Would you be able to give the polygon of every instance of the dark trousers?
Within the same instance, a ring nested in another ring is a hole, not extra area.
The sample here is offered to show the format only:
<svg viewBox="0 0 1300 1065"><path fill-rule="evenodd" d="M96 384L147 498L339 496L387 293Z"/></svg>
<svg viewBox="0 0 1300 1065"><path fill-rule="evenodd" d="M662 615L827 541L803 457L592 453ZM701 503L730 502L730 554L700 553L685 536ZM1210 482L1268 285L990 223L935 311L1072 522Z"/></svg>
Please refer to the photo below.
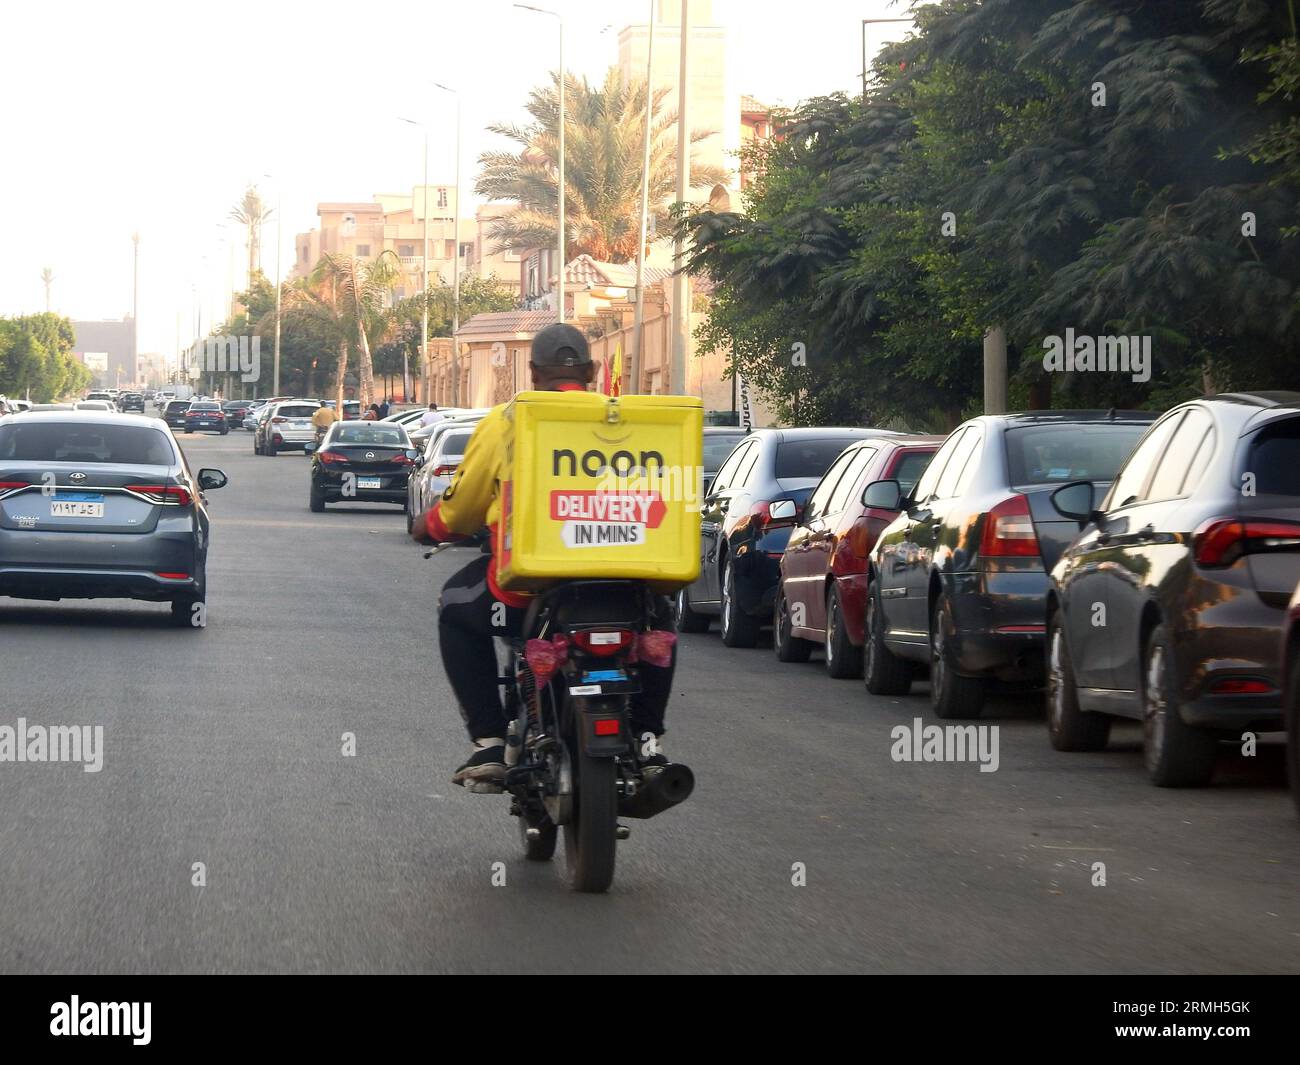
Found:
<svg viewBox="0 0 1300 1065"><path fill-rule="evenodd" d="M490 556L480 555L450 578L444 586L439 604L439 639L443 663L471 738L505 737L508 724L500 696L495 638L517 636L521 633L526 611L500 603L491 593L486 580ZM664 715L670 695L676 657L675 647L672 664L666 668L639 663L642 691L632 698L630 724L635 738L649 731L657 736L664 732ZM667 599L657 596L652 628L671 631L675 628Z"/></svg>

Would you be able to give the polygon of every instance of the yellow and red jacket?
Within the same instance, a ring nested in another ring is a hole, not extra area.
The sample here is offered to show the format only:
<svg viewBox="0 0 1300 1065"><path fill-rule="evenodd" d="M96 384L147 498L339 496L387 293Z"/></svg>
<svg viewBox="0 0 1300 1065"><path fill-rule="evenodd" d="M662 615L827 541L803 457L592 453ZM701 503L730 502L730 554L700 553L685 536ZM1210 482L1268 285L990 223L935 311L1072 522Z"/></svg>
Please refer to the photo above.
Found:
<svg viewBox="0 0 1300 1065"><path fill-rule="evenodd" d="M495 407L479 422L471 436L462 460L438 503L414 519L411 535L421 543L441 542L471 536L486 525L490 531L490 541L495 549L500 511L501 482L508 473L504 467L510 450L513 423L507 412L509 402ZM497 581L497 560L494 552L487 574L488 585L494 597L510 606L523 607L529 603L530 595L502 590ZM599 400L597 395L576 384L563 384L556 390L580 392Z"/></svg>

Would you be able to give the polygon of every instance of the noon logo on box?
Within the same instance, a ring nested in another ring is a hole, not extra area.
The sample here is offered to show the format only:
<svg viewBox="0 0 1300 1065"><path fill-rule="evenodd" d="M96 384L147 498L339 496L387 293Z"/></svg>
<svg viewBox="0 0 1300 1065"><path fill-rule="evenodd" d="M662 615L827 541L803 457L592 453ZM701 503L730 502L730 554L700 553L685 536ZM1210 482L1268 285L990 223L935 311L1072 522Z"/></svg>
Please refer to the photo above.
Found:
<svg viewBox="0 0 1300 1065"><path fill-rule="evenodd" d="M641 544L645 542L647 529L657 528L662 522L667 510L666 505L658 493L615 493L584 490L555 490L551 492L550 519L564 523L560 534L566 546L575 548Z"/></svg>

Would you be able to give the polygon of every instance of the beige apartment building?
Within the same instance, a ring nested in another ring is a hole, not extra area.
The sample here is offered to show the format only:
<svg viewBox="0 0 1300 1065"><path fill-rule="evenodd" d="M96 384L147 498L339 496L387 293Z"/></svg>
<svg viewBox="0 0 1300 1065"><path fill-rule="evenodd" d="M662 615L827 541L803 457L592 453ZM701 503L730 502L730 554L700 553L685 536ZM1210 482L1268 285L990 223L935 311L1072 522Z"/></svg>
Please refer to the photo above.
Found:
<svg viewBox="0 0 1300 1065"><path fill-rule="evenodd" d="M393 294L398 300L417 294L421 289L422 246L427 209L429 285L453 282L455 256L459 253L462 276L495 276L508 288L519 291L519 253L501 252L486 238L491 219L510 209L508 205L490 205L479 208L474 219L460 218L458 226L454 221L455 185L414 186L410 194L377 194L371 202L323 202L318 204L319 227L295 237L294 279L309 275L324 254L373 258L388 250L401 260L402 276Z"/></svg>

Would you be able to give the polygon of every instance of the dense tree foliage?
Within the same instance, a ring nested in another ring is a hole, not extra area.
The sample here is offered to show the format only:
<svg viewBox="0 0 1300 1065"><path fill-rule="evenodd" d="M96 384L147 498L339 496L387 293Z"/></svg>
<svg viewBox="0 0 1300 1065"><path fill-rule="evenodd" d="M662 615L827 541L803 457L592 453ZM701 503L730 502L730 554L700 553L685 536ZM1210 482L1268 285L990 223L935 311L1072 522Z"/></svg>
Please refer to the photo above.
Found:
<svg viewBox="0 0 1300 1065"><path fill-rule="evenodd" d="M47 312L0 320L0 394L23 399L29 395L33 402L50 402L81 394L93 381L92 373L72 355L75 342L75 332L69 319Z"/></svg>
<svg viewBox="0 0 1300 1065"><path fill-rule="evenodd" d="M776 399L784 417L817 423L900 420L918 427L942 428L981 408L982 337L991 325L1007 328L1014 406L1164 405L1208 389L1300 387L1300 337L1293 329L1300 295L1300 133L1294 99L1300 80L1293 3L1264 0L947 0L916 6L917 32L879 57L866 101L837 96L812 100L780 118L779 138L759 147L751 161L761 172L742 213L691 212L681 223L695 243L690 269L710 275L717 288L701 339L707 349L731 347L737 368ZM1150 336L1153 359L1149 382L1125 373L1044 371L1044 341L1069 329L1080 336Z"/></svg>

